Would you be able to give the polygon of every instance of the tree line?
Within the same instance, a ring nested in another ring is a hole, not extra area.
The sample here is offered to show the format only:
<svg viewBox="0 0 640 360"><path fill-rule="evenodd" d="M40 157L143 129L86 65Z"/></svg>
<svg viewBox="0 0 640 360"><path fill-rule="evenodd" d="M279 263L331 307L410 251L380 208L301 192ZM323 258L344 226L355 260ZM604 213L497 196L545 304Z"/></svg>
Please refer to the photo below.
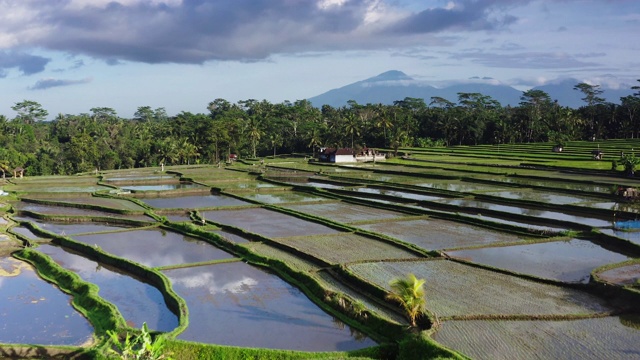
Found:
<svg viewBox="0 0 640 360"><path fill-rule="evenodd" d="M640 137L640 86L634 86L635 94L621 98L619 104L608 103L601 97L603 90L597 85L580 83L573 88L584 95L584 106L574 109L561 105L542 90L524 90L518 106L503 106L493 98L479 93L458 93L457 103L437 96L428 100L408 97L391 104L359 104L352 100L342 107L323 106L317 109L307 100L277 103L252 99L232 103L223 99L216 99L208 104L206 113L183 112L169 117L163 108L139 107L131 119L120 118L111 107L97 107L78 115L60 114L50 121L45 121L49 113L38 103L27 100L15 104L12 108L17 114L12 120L0 114L0 169L4 172L22 166L28 175L72 174L90 171L178 164L215 163L226 160L231 153L244 157L252 157L291 153L314 153L321 147L349 147L357 150L366 147L393 149L410 146L419 147L458 145L548 142L560 144L570 140Z"/></svg>

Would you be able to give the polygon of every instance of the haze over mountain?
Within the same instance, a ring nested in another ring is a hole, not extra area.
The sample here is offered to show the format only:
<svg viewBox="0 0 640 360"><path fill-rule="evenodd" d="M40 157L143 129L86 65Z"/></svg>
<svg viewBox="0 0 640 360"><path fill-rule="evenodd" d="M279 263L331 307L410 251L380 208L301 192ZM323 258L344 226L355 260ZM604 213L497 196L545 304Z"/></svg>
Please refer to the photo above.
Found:
<svg viewBox="0 0 640 360"><path fill-rule="evenodd" d="M349 100L354 100L359 104L376 103L389 104L407 97L423 98L428 105L432 97L441 97L456 103L460 92L473 93L479 93L490 96L505 106L509 105L516 106L521 102L520 97L524 92L507 85L496 85L471 81L439 88L415 80L399 70L391 70L376 76L335 89L326 92L308 99L314 106L319 107L325 104L337 107L345 106ZM578 108L585 105L582 92L572 89L576 85L582 81L574 79L567 79L562 81L532 88L545 91L553 100L557 100L563 106ZM611 103L620 103L620 97L630 95L634 92L630 89L608 89L601 86L604 92L601 96Z"/></svg>

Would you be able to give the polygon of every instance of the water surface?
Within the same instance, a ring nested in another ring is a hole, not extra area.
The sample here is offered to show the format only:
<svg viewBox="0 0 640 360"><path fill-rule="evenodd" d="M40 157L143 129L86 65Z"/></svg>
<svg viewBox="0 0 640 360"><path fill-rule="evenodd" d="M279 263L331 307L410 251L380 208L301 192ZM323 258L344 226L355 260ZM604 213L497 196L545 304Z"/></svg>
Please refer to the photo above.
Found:
<svg viewBox="0 0 640 360"><path fill-rule="evenodd" d="M537 218L559 220L573 222L579 224L587 225L595 227L604 227L611 226L611 221L598 218L585 216L568 214L556 211L551 211L540 209L507 205L496 204L488 202L476 200L460 199L447 199L439 201L439 202L457 206L472 207L483 209L492 210L515 214L525 215Z"/></svg>
<svg viewBox="0 0 640 360"><path fill-rule="evenodd" d="M0 292L2 296L2 305L0 309L0 343L54 345L70 345L79 346L91 340L94 331L88 320L84 317L71 306L71 298L56 287L42 280L35 272L32 266L10 257L0 257Z"/></svg>
<svg viewBox="0 0 640 360"><path fill-rule="evenodd" d="M446 252L449 256L466 259L470 261L512 271L565 282L580 283L588 283L591 271L597 267L607 264L628 260L627 256L607 250L586 240L573 239L568 241L549 242L521 245L452 251Z"/></svg>
<svg viewBox="0 0 640 360"><path fill-rule="evenodd" d="M103 250L117 256L131 260L150 267L184 264L207 261L232 258L233 256L203 241L180 234L159 229L146 229L104 234L81 235L73 236L73 239L93 246L98 246Z"/></svg>
<svg viewBox="0 0 640 360"><path fill-rule="evenodd" d="M53 245L40 245L37 250L48 255L61 266L78 274L83 280L96 284L99 288L99 295L116 306L129 325L135 328L140 328L145 321L150 329L158 331L171 331L178 326L178 317L168 309L163 297L158 289L130 275L124 274L118 270L85 258L75 253Z"/></svg>
<svg viewBox="0 0 640 360"><path fill-rule="evenodd" d="M636 244L640 245L640 231L628 231L613 229L600 229L599 231L605 234L618 237L622 239L624 239Z"/></svg>
<svg viewBox="0 0 640 360"><path fill-rule="evenodd" d="M265 271L241 262L163 271L172 282L175 291L187 301L190 315L189 326L177 339L225 345L308 351L346 351L377 345L373 341L322 311L301 292L276 276Z"/></svg>
<svg viewBox="0 0 640 360"><path fill-rule="evenodd" d="M275 204L297 202L306 202L323 201L332 200L323 197L301 193L286 191L287 192L267 193L255 193L243 195L246 198L264 203L271 204Z"/></svg>
<svg viewBox="0 0 640 360"><path fill-rule="evenodd" d="M640 284L640 264L634 264L620 267L605 271L599 274L598 273L599 277L606 281L620 285L624 286Z"/></svg>
<svg viewBox="0 0 640 360"><path fill-rule="evenodd" d="M192 196L171 197L151 198L142 198L141 201L154 208L174 208L189 209L206 208L228 206L233 206L250 205L250 203L229 196L217 195L194 195Z"/></svg>
<svg viewBox="0 0 640 360"><path fill-rule="evenodd" d="M120 186L123 190L136 191L161 191L172 190L187 189L200 188L204 189L207 188L199 184L189 183L178 183L176 184L166 184L144 185L126 185Z"/></svg>
<svg viewBox="0 0 640 360"><path fill-rule="evenodd" d="M278 212L260 208L249 208L251 209L233 210L224 210L206 211L202 212L203 216L208 220L223 224L234 226L245 230L254 233L269 237L281 237L303 235L330 234L339 232L327 226L297 218L293 216L284 214Z"/></svg>
<svg viewBox="0 0 640 360"><path fill-rule="evenodd" d="M494 243L500 243L521 242L526 240L515 235L494 231L471 225L450 221L434 219L417 219L419 220L399 221L389 221L360 225L355 226L363 229L387 235L416 245L427 250L435 250L465 247L483 245Z"/></svg>

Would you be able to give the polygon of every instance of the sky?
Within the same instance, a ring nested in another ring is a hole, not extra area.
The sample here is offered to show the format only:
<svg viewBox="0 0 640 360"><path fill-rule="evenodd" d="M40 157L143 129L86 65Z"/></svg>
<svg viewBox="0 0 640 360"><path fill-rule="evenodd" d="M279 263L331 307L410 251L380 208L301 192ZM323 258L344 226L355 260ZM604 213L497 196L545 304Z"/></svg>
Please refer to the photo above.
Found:
<svg viewBox="0 0 640 360"><path fill-rule="evenodd" d="M181 112L206 113L208 103L220 97L233 103L249 99L266 100L275 103L304 99L392 70L401 70L419 83L439 86L462 82L486 82L510 85L520 90L569 78L608 88L628 88L640 82L640 0L0 0L0 113L11 119L17 115L10 107L24 100L37 101L48 112L50 120L59 114L88 114L93 107L111 107L120 117L131 118L139 106L164 107L170 116Z"/></svg>

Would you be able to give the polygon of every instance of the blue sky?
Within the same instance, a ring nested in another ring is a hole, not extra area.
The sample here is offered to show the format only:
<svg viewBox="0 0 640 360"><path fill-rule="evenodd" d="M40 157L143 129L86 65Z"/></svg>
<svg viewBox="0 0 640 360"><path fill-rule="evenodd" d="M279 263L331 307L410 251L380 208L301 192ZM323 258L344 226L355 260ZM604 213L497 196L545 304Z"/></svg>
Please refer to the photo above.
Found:
<svg viewBox="0 0 640 360"><path fill-rule="evenodd" d="M535 86L568 78L612 88L635 86L640 76L640 0L252 0L0 0L0 113L12 118L17 114L10 107L21 100L33 100L40 103L51 115L88 113L92 107L112 107L122 117L131 117L139 106L164 107L170 116L182 111L205 112L208 103L218 97L230 100L265 99L275 103L307 98L391 70L401 70L419 82L438 86L453 82L480 81L507 84L522 90Z"/></svg>

